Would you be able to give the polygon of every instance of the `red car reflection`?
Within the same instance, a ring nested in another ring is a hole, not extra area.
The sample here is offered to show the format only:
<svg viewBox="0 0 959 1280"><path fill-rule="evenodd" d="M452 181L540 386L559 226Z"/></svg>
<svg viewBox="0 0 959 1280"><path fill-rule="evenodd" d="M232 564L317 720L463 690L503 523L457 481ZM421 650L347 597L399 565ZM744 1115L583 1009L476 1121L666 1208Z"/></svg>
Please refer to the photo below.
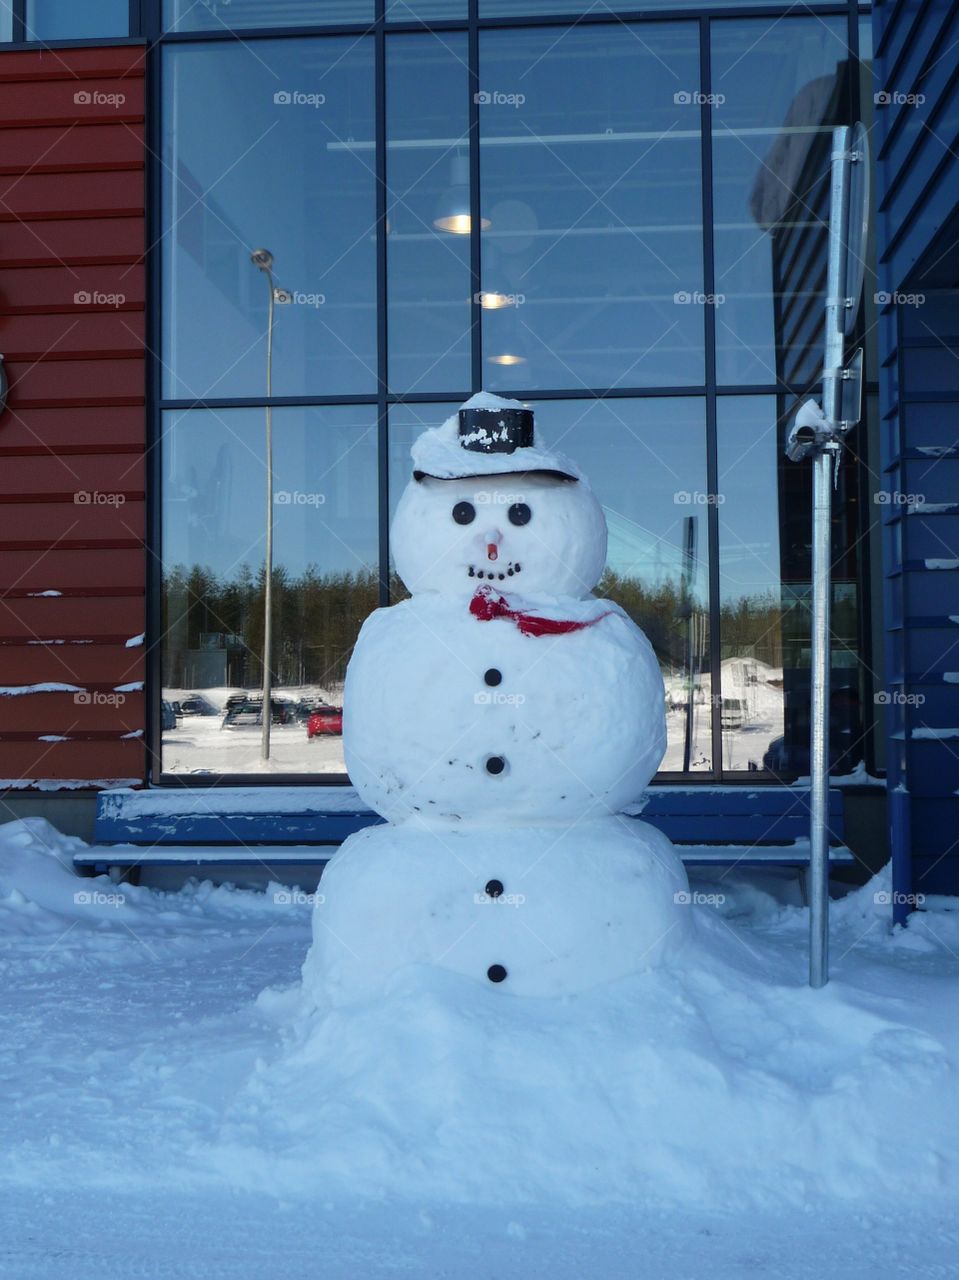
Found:
<svg viewBox="0 0 959 1280"><path fill-rule="evenodd" d="M342 709L333 707L321 707L310 712L307 722L307 735L309 740L318 735L342 735Z"/></svg>

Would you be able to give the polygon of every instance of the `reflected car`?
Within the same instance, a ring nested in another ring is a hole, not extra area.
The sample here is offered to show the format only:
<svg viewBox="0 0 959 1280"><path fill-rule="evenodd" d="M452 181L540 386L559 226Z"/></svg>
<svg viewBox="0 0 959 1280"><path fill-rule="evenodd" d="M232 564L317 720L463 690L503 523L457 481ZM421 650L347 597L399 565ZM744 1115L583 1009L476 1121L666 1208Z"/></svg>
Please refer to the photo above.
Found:
<svg viewBox="0 0 959 1280"><path fill-rule="evenodd" d="M319 707L312 710L307 721L307 735L308 739L323 735L341 735L343 730L342 709L334 707Z"/></svg>
<svg viewBox="0 0 959 1280"><path fill-rule="evenodd" d="M220 713L214 704L202 695L192 694L180 700L179 705L179 714L185 716L214 716Z"/></svg>
<svg viewBox="0 0 959 1280"><path fill-rule="evenodd" d="M165 732L176 729L177 725L177 718L173 703L166 700L161 700L161 730Z"/></svg>
<svg viewBox="0 0 959 1280"><path fill-rule="evenodd" d="M263 697L246 697L241 699L231 698L232 706L228 704L221 728L262 725ZM294 722L292 706L284 700L271 699L271 722L275 725L284 725Z"/></svg>

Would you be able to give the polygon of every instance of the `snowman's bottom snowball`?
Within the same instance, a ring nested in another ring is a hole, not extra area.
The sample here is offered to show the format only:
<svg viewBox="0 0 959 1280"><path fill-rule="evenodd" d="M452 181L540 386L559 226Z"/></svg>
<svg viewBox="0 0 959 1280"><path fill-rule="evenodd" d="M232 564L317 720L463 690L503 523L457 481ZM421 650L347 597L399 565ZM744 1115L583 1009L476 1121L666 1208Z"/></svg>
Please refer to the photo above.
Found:
<svg viewBox="0 0 959 1280"><path fill-rule="evenodd" d="M687 876L668 838L654 828L632 819L612 817L563 827L470 827L466 829L435 829L412 823L369 828L350 837L324 870L313 918L313 944L304 965L304 995L318 1007L346 1004L382 993L395 973L412 964L425 964L461 973L515 996L557 996L580 992L660 964L683 950L691 931Z"/></svg>

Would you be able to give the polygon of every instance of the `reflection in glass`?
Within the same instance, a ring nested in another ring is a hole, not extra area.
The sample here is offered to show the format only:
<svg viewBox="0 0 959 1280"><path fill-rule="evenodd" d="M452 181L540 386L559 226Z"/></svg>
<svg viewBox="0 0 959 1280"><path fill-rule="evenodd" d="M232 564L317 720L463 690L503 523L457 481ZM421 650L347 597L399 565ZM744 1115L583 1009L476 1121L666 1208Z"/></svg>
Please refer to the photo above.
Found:
<svg viewBox="0 0 959 1280"><path fill-rule="evenodd" d="M309 0L164 0L163 5L165 29L179 31L220 31L224 29L239 30L260 27L304 26L313 23L328 25L347 23L372 22L374 17L374 0L324 0L321 6Z"/></svg>
<svg viewBox="0 0 959 1280"><path fill-rule="evenodd" d="M634 28L622 24L572 28L561 35L551 28L482 31L480 113L483 214L490 222L482 237L482 287L487 293L509 299L509 305L483 309L483 348L487 383L493 390L697 384L704 380L702 306L682 300L702 292L700 109L692 99L699 82L697 25L664 23Z"/></svg>
<svg viewBox="0 0 959 1280"><path fill-rule="evenodd" d="M549 446L570 454L582 466L605 511L609 533L606 571L596 593L617 601L646 633L660 662L666 687L667 752L661 768L665 771L711 768L711 693L709 677L705 419L702 400L687 398L651 398L638 400L544 401L536 406L537 430Z"/></svg>
<svg viewBox="0 0 959 1280"><path fill-rule="evenodd" d="M724 771L762 770L789 777L809 772L810 628L810 467L786 461L783 450L784 429L777 421L777 398L769 396L719 397L717 413L719 484L723 766ZM860 712L855 555L856 495L849 493L850 463L842 464L836 508L842 515L834 523L834 570L830 728L830 756L834 772L848 772L862 757Z"/></svg>
<svg viewBox="0 0 959 1280"><path fill-rule="evenodd" d="M0 0L0 42L8 42L12 40L12 24L13 20L12 5L12 0Z"/></svg>
<svg viewBox="0 0 959 1280"><path fill-rule="evenodd" d="M716 308L717 376L721 384L806 384L814 378L821 362L831 128L849 120L849 66L844 17L787 17L777 21L745 19L714 24L712 40L712 89L719 99L713 113L714 239L717 295L723 300Z"/></svg>
<svg viewBox="0 0 959 1280"><path fill-rule="evenodd" d="M129 0L27 0L25 19L27 40L81 39L103 37L121 37L129 35ZM4 20L0 14L0 27Z"/></svg>
<svg viewBox="0 0 959 1280"><path fill-rule="evenodd" d="M168 46L164 51L165 131L163 226L169 229L163 247L164 395L175 399L262 394L267 298L248 255L263 244L275 254L277 279L290 292L289 304L278 308L274 355L275 395L374 393L376 384L375 215L373 149L356 144L373 138L373 39L334 36L318 40L285 40Z"/></svg>
<svg viewBox="0 0 959 1280"><path fill-rule="evenodd" d="M163 436L163 700L182 713L163 733L163 769L169 773L262 772L259 751L262 675L264 521L260 519L264 491L262 410L167 412ZM272 772L343 773L342 740L329 717L309 736L311 710L341 706L345 669L361 623L377 603L376 413L369 407L345 406L333 408L277 408L274 412L275 502L273 690Z"/></svg>
<svg viewBox="0 0 959 1280"><path fill-rule="evenodd" d="M385 18L387 22L396 22L438 20L451 20L467 18L467 0L385 0Z"/></svg>
<svg viewBox="0 0 959 1280"><path fill-rule="evenodd" d="M441 38L431 34L392 35L387 42L387 113L389 138L387 153L390 383L394 392L433 391L470 386L470 304L469 173L467 151L468 112L465 34L444 33ZM445 233L436 223L465 209L466 235Z"/></svg>

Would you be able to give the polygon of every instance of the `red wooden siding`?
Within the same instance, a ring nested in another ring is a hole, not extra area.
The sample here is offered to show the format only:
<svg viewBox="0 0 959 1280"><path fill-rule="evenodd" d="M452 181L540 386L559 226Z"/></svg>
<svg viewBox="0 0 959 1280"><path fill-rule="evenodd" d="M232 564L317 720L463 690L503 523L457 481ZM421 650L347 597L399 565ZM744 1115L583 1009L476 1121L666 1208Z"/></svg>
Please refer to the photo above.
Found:
<svg viewBox="0 0 959 1280"><path fill-rule="evenodd" d="M144 779L146 772L143 644L146 565L144 546L145 435L144 110L143 48L122 47L0 52L0 345L10 382L9 407L0 420L0 779L74 780Z"/></svg>

